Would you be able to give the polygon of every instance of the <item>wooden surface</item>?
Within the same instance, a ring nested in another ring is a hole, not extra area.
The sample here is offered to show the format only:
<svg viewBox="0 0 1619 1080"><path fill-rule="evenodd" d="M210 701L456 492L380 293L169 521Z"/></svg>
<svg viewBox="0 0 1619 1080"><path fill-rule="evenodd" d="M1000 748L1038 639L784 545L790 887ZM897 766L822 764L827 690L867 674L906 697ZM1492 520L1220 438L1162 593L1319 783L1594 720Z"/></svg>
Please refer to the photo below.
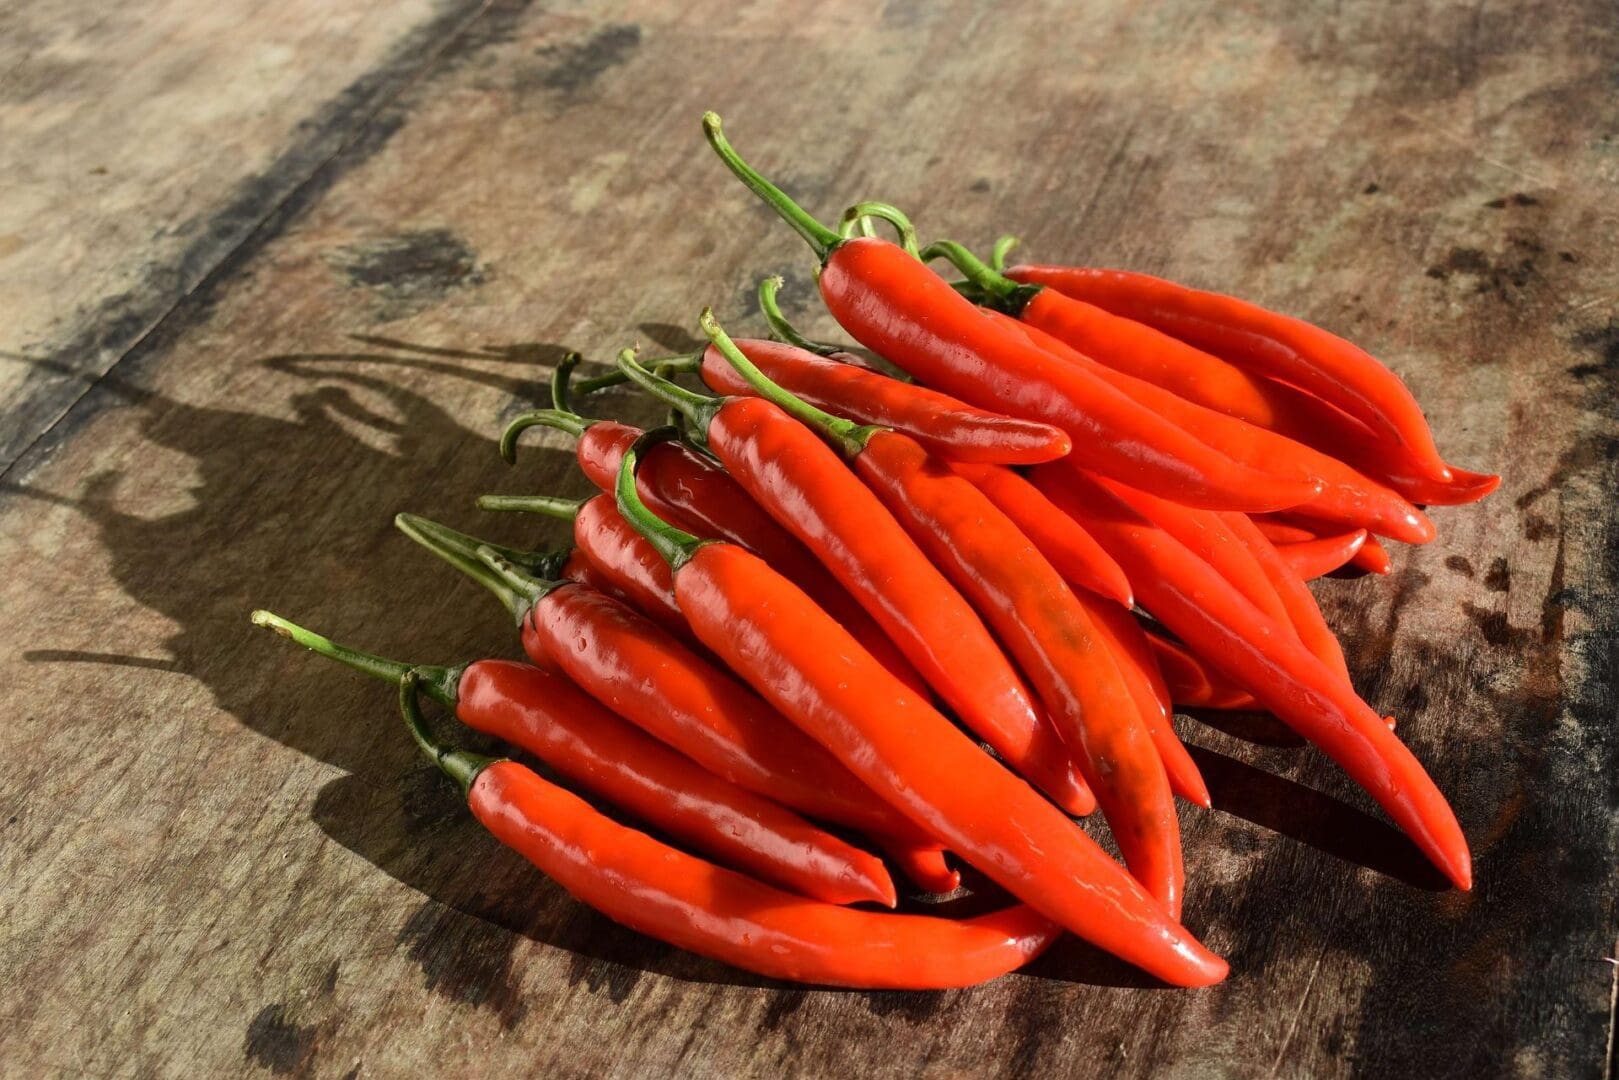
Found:
<svg viewBox="0 0 1619 1080"><path fill-rule="evenodd" d="M0 462L0 679L8 689L0 802L0 1072L101 1075L500 1073L757 1075L1598 1076L1611 1075L1619 812L1616 481L1619 470L1619 41L1610 4L1022 4L752 5L620 3L265 6L185 30L196 3L103 7L59 0L7 9L4 92L5 456ZM1474 893L1443 892L1332 766L1258 725L1231 734L1185 719L1218 807L1185 813L1189 925L1234 965L1228 984L1195 994L1155 988L1072 940L1026 971L975 991L866 995L782 988L653 944L592 915L484 836L402 736L388 691L250 629L247 610L262 604L368 648L431 662L511 649L496 606L393 533L390 515L408 508L507 539L560 540L557 530L477 516L469 500L483 490L582 490L561 439L505 468L491 437L567 345L601 361L622 344L680 348L704 302L745 327L759 275L790 270L790 310L818 332L805 250L722 172L696 129L704 107L719 109L738 145L824 217L865 196L912 209L925 232L981 244L1013 228L1036 257L1129 266L1252 297L1348 334L1395 364L1425 404L1453 459L1506 473L1504 491L1481 507L1437 511L1439 543L1398 553L1391 579L1326 582L1320 591L1368 700L1387 711L1454 801L1478 860ZM237 96L271 37L275 94ZM51 147L94 146L53 170Z"/></svg>

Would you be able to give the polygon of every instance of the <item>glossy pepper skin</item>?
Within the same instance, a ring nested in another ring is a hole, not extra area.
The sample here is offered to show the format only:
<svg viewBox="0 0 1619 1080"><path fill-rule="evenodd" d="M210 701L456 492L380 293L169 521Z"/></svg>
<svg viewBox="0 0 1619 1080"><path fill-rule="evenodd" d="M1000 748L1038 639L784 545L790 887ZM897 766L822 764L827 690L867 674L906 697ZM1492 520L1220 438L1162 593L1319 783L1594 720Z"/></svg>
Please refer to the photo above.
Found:
<svg viewBox="0 0 1619 1080"><path fill-rule="evenodd" d="M563 678L511 661L487 661L470 665L461 677L456 716L469 726L531 752L571 780L660 829L724 863L797 894L834 904L875 902L891 908L896 900L894 886L880 860L818 829L789 810L712 773L604 709ZM563 591L588 592L587 587L574 585Z"/></svg>
<svg viewBox="0 0 1619 1080"><path fill-rule="evenodd" d="M638 479L642 496L655 513L705 538L729 540L756 552L801 586L836 619L844 624L887 667L918 691L925 692L927 684L882 629L795 538L772 519L720 465L683 445L662 443L651 451L643 473ZM611 493L622 454L641 433L640 429L615 422L595 422L580 436L576 455L586 477L604 493Z"/></svg>
<svg viewBox="0 0 1619 1080"><path fill-rule="evenodd" d="M1271 585L1300 641L1324 664L1350 682L1350 674L1341 645L1328 625L1313 595L1302 577L1295 573L1277 549L1244 514L1221 514L1232 535L1251 555Z"/></svg>
<svg viewBox="0 0 1619 1080"><path fill-rule="evenodd" d="M1211 567L1083 474L1060 464L1035 467L1035 482L1091 532L1125 569L1145 607L1197 653L1344 768L1460 889L1471 886L1471 856L1455 815L1422 766L1341 676L1320 662L1287 627L1264 615Z"/></svg>
<svg viewBox="0 0 1619 1080"><path fill-rule="evenodd" d="M1369 536L1351 560L1351 564L1379 575L1386 575L1392 572L1392 559L1387 550L1374 536Z"/></svg>
<svg viewBox="0 0 1619 1080"><path fill-rule="evenodd" d="M1149 326L1070 297L1060 311L1047 304L1035 312L1038 325L1082 354L1120 372L1151 383L1186 400L1287 437L1341 461L1411 501L1424 504L1447 505L1476 501L1497 488L1500 479L1450 466L1454 479L1444 484L1412 476L1397 447L1381 441L1370 428L1314 395L1246 370ZM1008 272L1014 280L1024 281L1020 269Z"/></svg>
<svg viewBox="0 0 1619 1080"><path fill-rule="evenodd" d="M592 698L725 781L816 818L851 826L871 834L918 884L937 893L957 888L960 876L946 867L940 849L777 712L722 669L630 607L589 589L533 579L478 541L428 520L401 514L400 527L417 542L493 591L517 619L523 650L530 657L544 657Z"/></svg>
<svg viewBox="0 0 1619 1080"><path fill-rule="evenodd" d="M1066 431L1073 441L1072 457L1101 474L1196 505L1225 509L1262 510L1293 506L1312 498L1319 485L1278 479L1226 458L1085 371L1063 364L992 322L934 272L901 247L877 238L844 239L814 220L737 156L721 134L718 118L711 113L703 120L708 141L732 172L806 238L821 259L819 290L829 311L855 339L926 384L979 407L1047 423Z"/></svg>
<svg viewBox="0 0 1619 1080"><path fill-rule="evenodd" d="M773 381L799 398L834 415L860 423L882 425L904 433L944 460L978 463L1016 465L1042 463L1066 456L1072 445L1067 433L1050 425L983 410L942 393L785 344L769 340L737 339L734 344ZM711 344L702 354L701 378L710 389L722 395L751 396L753 390Z"/></svg>
<svg viewBox="0 0 1619 1080"><path fill-rule="evenodd" d="M1049 719L1038 709L1022 679L972 607L932 563L878 499L815 434L772 403L759 398L733 396L694 406L693 422L702 428L707 445L751 498L807 547L872 617L963 722L1015 768L1072 813L1093 808L1085 780ZM624 369L654 393L670 393L624 355Z"/></svg>
<svg viewBox="0 0 1619 1080"><path fill-rule="evenodd" d="M1098 599L1080 596L1079 601L1087 610L1100 637L1113 656L1143 718L1175 794L1205 809L1212 807L1211 795L1200 771L1174 729L1171 721L1173 700L1144 632L1129 611Z"/></svg>
<svg viewBox="0 0 1619 1080"><path fill-rule="evenodd" d="M1358 347L1312 324L1227 296L1194 289L1148 275L1117 270L1053 266L1021 266L1008 271L1007 276L1021 282L1046 285L1069 296L1155 328L1238 365L1296 385L1351 415L1395 447L1416 476L1444 484L1454 476L1439 454L1430 429L1413 395L1396 374Z"/></svg>
<svg viewBox="0 0 1619 1080"><path fill-rule="evenodd" d="M1178 919L1184 886L1179 830L1169 781L1144 716L1097 627L1057 571L982 492L902 434L878 430L853 460L854 468L925 551L984 616L1032 683L1068 749L1077 757L1132 874Z"/></svg>
<svg viewBox="0 0 1619 1080"><path fill-rule="evenodd" d="M1023 533L1068 582L1128 608L1133 606L1134 600L1128 581L1120 568L1078 524L1055 508L1046 497L1023 476L1007 467L953 463L952 468L979 488Z"/></svg>
<svg viewBox="0 0 1619 1080"><path fill-rule="evenodd" d="M621 924L668 943L760 975L808 984L875 989L938 989L971 986L1016 970L1042 952L1061 933L1053 923L1023 905L963 920L859 911L800 898L680 851L598 813L586 803L519 764L501 760L479 770L467 793L470 810L498 841L512 848L579 900Z"/></svg>
<svg viewBox="0 0 1619 1080"><path fill-rule="evenodd" d="M1285 536L1299 540L1313 539L1332 534L1338 529L1335 523L1302 514L1257 516L1254 521L1272 542L1286 542L1279 538ZM1387 575L1392 571L1392 558L1376 536L1369 536L1350 560L1350 564L1372 573Z"/></svg>
<svg viewBox="0 0 1619 1080"><path fill-rule="evenodd" d="M1235 536L1220 513L1187 507L1093 477L1112 495L1168 534L1219 573L1260 610L1283 625L1291 625L1288 612L1274 586L1251 552Z"/></svg>
<svg viewBox="0 0 1619 1080"><path fill-rule="evenodd" d="M1222 674L1211 669L1179 643L1154 632L1145 632L1148 642L1174 704L1187 707L1198 707L1219 710L1247 710L1260 708L1249 692L1237 686Z"/></svg>
<svg viewBox="0 0 1619 1080"><path fill-rule="evenodd" d="M1350 563L1367 540L1368 535L1364 529L1290 543L1276 544L1277 549L1288 566L1304 580L1312 580L1337 570Z"/></svg>
<svg viewBox="0 0 1619 1080"><path fill-rule="evenodd" d="M667 565L650 546L619 514L610 496L598 495L579 504L573 523L574 545L594 570L594 575L603 577L623 594L629 604L656 622L666 631L692 644L696 642L674 600L672 582Z"/></svg>
<svg viewBox="0 0 1619 1080"><path fill-rule="evenodd" d="M798 897L675 849L602 815L582 800L514 761L493 759L443 745L429 732L417 701L423 676L413 669L399 679L401 711L417 746L456 784L477 819L501 842L519 853L575 897L622 924L675 945L763 975L818 984L880 989L934 989L968 985L998 976L1030 960L1054 940L1059 928L1022 905L963 921L860 911Z"/></svg>
<svg viewBox="0 0 1619 1080"><path fill-rule="evenodd" d="M818 282L826 306L851 335L922 381L980 406L1053 424L1068 432L1075 443L1071 457L1103 475L1198 506L1232 509L1278 509L1307 502L1318 492L1318 483L1279 478L1235 461L1138 403L1089 371L1064 365L987 317L937 275L898 246L876 238L856 238L840 245L825 262Z"/></svg>
<svg viewBox="0 0 1619 1080"><path fill-rule="evenodd" d="M602 708L562 676L512 661L483 660L457 668L415 668L349 649L262 611L253 619L326 656L393 682L414 670L424 688L468 726L525 749L568 779L697 849L794 892L835 904L875 902L892 907L896 899L892 882L879 860L814 826L785 808L721 779ZM568 585L567 590L588 591L586 586Z"/></svg>
<svg viewBox="0 0 1619 1080"><path fill-rule="evenodd" d="M674 564L677 595L697 635L762 694L895 807L1024 902L1092 943L1176 986L1208 985L1225 978L1227 965L1200 944L1066 816L986 754L936 710L897 681L804 594L757 557L731 544L703 543L659 523L635 504L631 453L619 491L621 513L647 533Z"/></svg>
<svg viewBox="0 0 1619 1080"><path fill-rule="evenodd" d="M1344 463L1295 440L1194 403L1149 382L1096 363L1037 325L1016 320L999 312L988 311L991 318L1025 333L1030 341L1066 363L1085 368L1141 405L1180 427L1232 459L1273 474L1302 481L1319 481L1321 490L1298 508L1302 511L1367 528L1409 543L1427 543L1437 534L1428 516L1395 492ZM1074 302L1045 288L1024 309L1024 314Z"/></svg>

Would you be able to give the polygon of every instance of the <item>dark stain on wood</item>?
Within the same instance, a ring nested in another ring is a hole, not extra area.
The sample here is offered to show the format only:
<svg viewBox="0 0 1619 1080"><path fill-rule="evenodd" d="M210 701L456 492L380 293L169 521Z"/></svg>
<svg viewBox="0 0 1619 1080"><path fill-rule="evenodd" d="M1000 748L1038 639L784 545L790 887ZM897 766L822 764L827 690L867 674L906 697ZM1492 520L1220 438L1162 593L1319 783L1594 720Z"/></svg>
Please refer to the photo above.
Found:
<svg viewBox="0 0 1619 1080"><path fill-rule="evenodd" d="M332 254L328 261L354 285L374 292L379 301L376 318L390 322L416 313L445 300L455 291L478 286L486 281L487 268L479 264L476 253L462 238L446 228L429 228L390 234L345 247Z"/></svg>
<svg viewBox="0 0 1619 1080"><path fill-rule="evenodd" d="M1506 558L1502 556L1495 556L1492 560L1490 568L1484 579L1484 586L1492 592L1508 592L1511 585L1511 573Z"/></svg>
<svg viewBox="0 0 1619 1080"><path fill-rule="evenodd" d="M1517 207L1527 207L1540 205L1540 200L1523 192L1517 192L1510 195L1492 199L1484 203L1485 208L1502 209L1510 206Z"/></svg>
<svg viewBox="0 0 1619 1080"><path fill-rule="evenodd" d="M179 331L206 316L213 291L323 193L343 170L359 165L382 147L401 125L403 117L386 113L387 104L426 70L482 43L463 36L469 24L476 25L486 6L481 0L444 0L435 15L400 40L383 63L348 86L298 126L290 144L260 173L242 180L220 208L180 226L178 231L193 238L172 263L147 267L141 288L109 297L77 319L77 332L50 347L8 409L7 423L0 430L0 476L8 475L23 453L44 438L40 450L48 450L94 410L77 411L68 426L47 440L68 407L85 396L86 385L143 349L160 352ZM507 1L498 7L521 12L528 3Z"/></svg>
<svg viewBox="0 0 1619 1080"><path fill-rule="evenodd" d="M519 70L517 77L519 88L544 90L561 96L586 90L599 78L613 69L629 62L642 43L642 28L633 24L612 24L593 30L584 40L546 45L536 51L537 66Z"/></svg>

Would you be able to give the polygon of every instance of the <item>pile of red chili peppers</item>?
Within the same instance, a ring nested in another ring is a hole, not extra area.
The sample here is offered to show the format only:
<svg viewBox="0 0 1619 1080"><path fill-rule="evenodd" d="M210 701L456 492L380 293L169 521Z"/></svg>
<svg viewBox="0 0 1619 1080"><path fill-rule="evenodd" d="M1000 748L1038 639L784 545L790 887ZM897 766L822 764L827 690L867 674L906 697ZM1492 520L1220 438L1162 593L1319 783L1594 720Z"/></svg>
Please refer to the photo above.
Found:
<svg viewBox="0 0 1619 1080"><path fill-rule="evenodd" d="M1387 574L1390 542L1426 544L1436 531L1422 507L1476 502L1499 481L1446 463L1411 392L1383 363L1325 330L1242 301L1128 271L1006 263L1008 239L985 261L950 240L921 247L906 215L886 203L856 203L834 230L814 219L735 154L712 113L703 128L723 163L811 245L825 307L877 362L801 338L781 315L772 278L759 291L772 339L732 339L706 309L698 322L711 344L696 354L645 362L627 348L612 371L573 385L574 355L555 370L552 407L519 416L501 438L509 460L523 430L539 424L571 433L596 497L485 496L483 508L543 513L572 521L571 549L537 553L492 545L422 518L399 515L401 530L491 590L515 620L525 661L486 658L451 668L404 665L344 647L262 611L254 619L319 652L396 684L408 729L489 830L586 903L635 930L767 976L816 984L896 988L965 987L1021 967L1066 930L1175 986L1219 983L1228 966L1180 923L1184 876L1176 798L1208 809L1211 795L1170 720L1177 706L1268 710L1339 764L1459 889L1471 885L1469 846L1447 801L1383 715L1362 700L1306 580L1350 567ZM1010 897L1004 908L966 920L897 912L896 869L917 893L955 890L968 865ZM647 432L577 411L590 393L628 380L669 406L672 425ZM466 725L524 751L548 772L455 749L434 735L420 709L424 693ZM1116 860L1075 821L1099 808L1120 857ZM892 225L899 243L877 237L875 222Z"/></svg>

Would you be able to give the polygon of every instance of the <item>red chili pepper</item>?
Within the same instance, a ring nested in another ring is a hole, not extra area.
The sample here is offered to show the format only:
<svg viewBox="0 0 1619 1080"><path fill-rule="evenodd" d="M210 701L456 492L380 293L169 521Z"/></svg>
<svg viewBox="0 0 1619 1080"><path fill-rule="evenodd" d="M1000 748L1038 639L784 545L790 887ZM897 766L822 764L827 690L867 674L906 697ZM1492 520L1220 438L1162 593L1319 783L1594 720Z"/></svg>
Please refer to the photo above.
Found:
<svg viewBox="0 0 1619 1080"><path fill-rule="evenodd" d="M877 238L844 238L813 219L738 157L721 135L718 118L710 112L703 121L710 144L733 172L791 225L816 249L822 263L818 286L830 312L854 338L927 384L978 406L1053 424L1070 433L1075 447L1070 457L1102 474L1194 505L1243 510L1277 509L1306 502L1319 490L1319 484L1282 480L1231 460L1122 394L1090 373L1065 365L996 324L906 250Z"/></svg>
<svg viewBox="0 0 1619 1080"><path fill-rule="evenodd" d="M1080 595L1080 600L1125 677L1166 771L1171 787L1175 794L1205 809L1212 807L1211 796L1198 768L1171 724L1172 699L1144 631L1128 611L1115 605Z"/></svg>
<svg viewBox="0 0 1619 1080"><path fill-rule="evenodd" d="M626 350L619 363L630 377L671 406L683 410L708 447L753 500L803 543L867 611L966 725L1018 771L1073 814L1092 808L1084 777L1048 718L1037 708L1025 684L973 608L928 559L884 506L814 434L773 404L754 397L710 398L652 376Z"/></svg>
<svg viewBox="0 0 1619 1080"><path fill-rule="evenodd" d="M982 492L907 436L882 427L862 427L830 415L787 394L749 361L705 310L701 324L718 350L758 395L825 437L894 516L884 522L878 509L863 530L874 537L867 553L886 543L892 551L863 561L864 572L883 565L892 571L889 588L908 592L955 585L984 617L1034 685L1066 748L1078 759L1133 875L1178 918L1184 882L1178 825L1168 778L1142 714L1105 641L1062 577L1017 528ZM806 464L824 471L829 494L857 514L868 509L844 493L859 486L825 449L818 455L806 455ZM928 559L949 578L932 585L914 566ZM766 437L755 440L755 447L777 446L796 457L791 441ZM892 536L883 536L888 521L899 523ZM903 557L920 546L916 561ZM902 543L907 532L916 546Z"/></svg>
<svg viewBox="0 0 1619 1080"><path fill-rule="evenodd" d="M542 495L483 496L478 499L479 509L541 514L572 522L575 553L583 559L569 559L569 567L582 564L587 577L595 576L620 593L620 599L687 644L699 647L674 599L672 582L666 563L618 513L611 497L602 494L582 501ZM543 577L559 576L582 580L570 574L553 575L539 574ZM428 542L411 533L420 542Z"/></svg>
<svg viewBox="0 0 1619 1080"><path fill-rule="evenodd" d="M1302 443L1187 400L1149 382L1098 364L1032 320L1026 322L990 308L985 315L1067 364L1086 369L1132 399L1222 453L1253 468L1298 481L1315 480L1323 485L1320 492L1299 507L1322 517L1367 527L1410 543L1425 543L1433 539L1436 530L1426 515L1390 489L1340 461ZM1057 293L1043 289L1023 310L1023 318L1074 302ZM974 273L989 280L986 269L959 245L942 242L934 246L975 268ZM1048 325L1056 321L1048 317L1042 321ZM1015 286L1012 303L1018 302Z"/></svg>
<svg viewBox="0 0 1619 1080"><path fill-rule="evenodd" d="M1439 454L1419 405L1399 377L1364 351L1318 327L1240 300L1128 271L1052 266L1023 266L1007 271L1007 276L1022 283L1047 285L1069 296L1155 328L1230 361L1307 390L1365 424L1381 438L1399 446L1402 458L1418 476L1446 484L1454 476Z"/></svg>
<svg viewBox="0 0 1619 1080"><path fill-rule="evenodd" d="M1190 508L1093 477L1111 494L1183 545L1227 580L1251 603L1265 614L1285 626L1291 626L1289 614L1275 588L1253 555L1236 537L1218 512Z"/></svg>
<svg viewBox="0 0 1619 1080"><path fill-rule="evenodd" d="M1364 528L1348 532L1322 537L1300 542L1276 544L1277 549L1288 566L1304 580L1313 580L1339 569L1350 563L1369 537Z"/></svg>
<svg viewBox="0 0 1619 1080"><path fill-rule="evenodd" d="M1050 425L978 409L945 394L772 341L740 338L735 344L755 364L798 397L836 415L861 423L878 424L903 432L945 459L981 463L1030 464L1054 460L1068 454L1072 444L1068 434ZM745 396L752 392L711 346L702 355L702 379L716 393Z"/></svg>
<svg viewBox="0 0 1619 1080"><path fill-rule="evenodd" d="M1175 705L1222 710L1248 710L1259 708L1253 695L1232 683L1222 674L1209 668L1182 645L1150 631L1146 636Z"/></svg>
<svg viewBox="0 0 1619 1080"><path fill-rule="evenodd" d="M1300 531L1300 539L1315 539L1336 532L1335 523L1304 515L1290 515L1283 517L1263 519L1273 524L1262 527L1268 536L1272 532L1282 536L1281 527L1291 527ZM1386 575L1392 571L1392 558L1376 536L1369 536L1351 560L1350 564L1380 575Z"/></svg>
<svg viewBox="0 0 1619 1080"><path fill-rule="evenodd" d="M1057 927L1022 904L960 922L926 916L866 912L797 897L671 847L602 815L582 800L512 760L497 760L444 746L431 735L416 703L418 677L409 673L400 681L401 709L414 739L427 757L456 782L474 815L498 840L519 853L576 898L622 924L676 946L766 976L814 984L881 989L937 989L973 985L1012 971L1039 954L1059 935Z"/></svg>
<svg viewBox="0 0 1619 1080"><path fill-rule="evenodd" d="M525 655L548 658L583 690L621 716L729 782L813 817L855 827L868 833L900 862L908 877L930 891L947 892L959 886L959 875L948 869L938 848L786 719L725 672L627 606L585 589L557 590L556 583L527 577L492 547L434 522L403 513L396 522L411 538L494 593L517 621Z"/></svg>
<svg viewBox="0 0 1619 1080"><path fill-rule="evenodd" d="M1380 473L1389 486L1414 503L1437 506L1461 505L1477 502L1495 491L1501 484L1501 476L1475 472L1451 465L1453 479L1448 485L1388 472ZM1362 469L1376 469L1378 466L1356 463Z"/></svg>
<svg viewBox="0 0 1619 1080"><path fill-rule="evenodd" d="M1303 737L1316 744L1370 794L1446 875L1461 889L1471 887L1471 860L1466 841L1448 804L1415 758L1342 678L1312 655L1289 629L1263 614L1211 567L1079 471L1060 463L1035 467L1033 479L1055 502L1080 521L1124 568L1146 608L1202 657L1244 688Z"/></svg>
<svg viewBox="0 0 1619 1080"><path fill-rule="evenodd" d="M956 463L952 468L977 486L1033 543L1067 581L1129 608L1135 603L1128 581L1119 567L1077 523L1056 509L1044 495L1021 475L1005 467Z"/></svg>
<svg viewBox="0 0 1619 1080"><path fill-rule="evenodd" d="M630 595L616 584L581 551L575 548L569 554L561 570L557 576L564 579L575 581L590 587L621 602L634 605Z"/></svg>
<svg viewBox="0 0 1619 1080"><path fill-rule="evenodd" d="M1369 536L1350 563L1377 575L1388 575L1392 569L1392 559L1387 550L1375 536Z"/></svg>
<svg viewBox="0 0 1619 1080"><path fill-rule="evenodd" d="M764 557L802 587L834 617L848 627L876 657L910 685L925 693L926 683L861 606L856 604L804 548L760 509L719 465L684 446L664 443L655 449L640 480L643 496L658 514L704 537L738 542ZM638 428L612 421L594 421L561 409L531 411L513 420L501 438L502 453L512 461L518 436L530 426L545 425L568 431L577 437L576 457L587 478L601 490L610 493L622 452L642 433ZM560 366L552 395L565 403L568 369Z"/></svg>
<svg viewBox="0 0 1619 1080"><path fill-rule="evenodd" d="M896 900L893 883L877 858L837 839L788 810L715 775L607 711L563 677L512 661L484 660L453 668L413 667L344 647L262 610L253 619L304 646L372 676L395 682L414 671L424 689L468 726L529 751L570 780L701 851L798 894L834 904L876 901L892 908ZM585 586L565 585L554 594L591 593Z"/></svg>
<svg viewBox="0 0 1619 1080"><path fill-rule="evenodd" d="M1351 678L1341 645L1327 624L1313 595L1304 581L1288 564L1275 547L1244 514L1221 514L1226 525L1264 573L1285 610L1287 619L1304 645L1323 663L1349 682Z"/></svg>
<svg viewBox="0 0 1619 1080"><path fill-rule="evenodd" d="M621 511L670 560L681 605L698 636L761 693L895 807L1016 896L1085 939L1175 985L1208 985L1225 978L1227 965L1201 945L1088 836L1058 810L981 750L946 718L896 680L802 592L757 557L734 545L702 541L655 518L638 499L633 478L637 450L625 455L617 491ZM742 399L739 412L783 415L765 401Z"/></svg>

